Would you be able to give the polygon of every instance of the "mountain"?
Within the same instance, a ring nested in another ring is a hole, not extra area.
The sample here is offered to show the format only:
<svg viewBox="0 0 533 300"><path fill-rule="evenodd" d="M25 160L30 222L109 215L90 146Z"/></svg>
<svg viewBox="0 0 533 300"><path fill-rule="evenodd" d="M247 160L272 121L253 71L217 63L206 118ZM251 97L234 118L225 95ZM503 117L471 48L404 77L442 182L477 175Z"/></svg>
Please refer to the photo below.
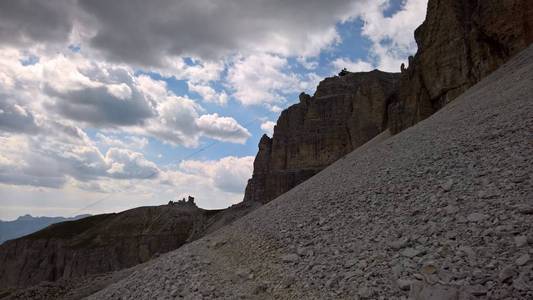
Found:
<svg viewBox="0 0 533 300"><path fill-rule="evenodd" d="M342 157L384 131L395 134L415 124L431 115L456 98L533 42L533 2L524 0L501 1L497 0L459 0L443 1L431 0L428 4L427 18L414 34L419 49L414 57L409 57L409 67L401 66L401 74L393 74L376 71L365 73L342 72L342 76L329 77L320 83L313 98L302 93L300 102L283 111L276 124L272 139L264 135L260 140L258 153L255 159L253 175L247 185L244 200L265 203L288 191Z"/></svg>
<svg viewBox="0 0 533 300"><path fill-rule="evenodd" d="M505 1L495 0L432 0L428 2L427 20L414 32L418 48L416 55L410 58L408 69L402 68L398 101L389 105L390 131L395 134L415 124L431 115L456 98L533 42L533 2L528 0L509 0Z"/></svg>
<svg viewBox="0 0 533 300"><path fill-rule="evenodd" d="M494 299L531 297L531 209L531 146L533 50L527 47L531 42L532 2L525 0L479 0L457 1L429 0L427 19L415 34L420 49L400 75L381 72L355 73L345 72L322 81L313 96L302 94L299 103L282 112L271 138L265 136L261 139L252 177L248 183L243 202L228 209L214 212L169 206L142 208L113 215L96 216L61 226L49 228L30 236L7 242L0 249L0 287L27 286L43 280L61 280L12 293L13 298L86 296L120 279L124 280L95 295L94 299L139 297L234 298L402 298L411 293L414 299L429 299L434 295L443 295L441 299L457 299L467 294ZM102 281L89 275L120 269ZM146 260L178 247L179 249L152 261ZM122 269L143 262L130 269Z"/></svg>
<svg viewBox="0 0 533 300"><path fill-rule="evenodd" d="M376 70L368 73L357 73L343 72L341 76L330 77L320 82L313 97L302 93L299 102L282 112L276 124L272 139L265 135L260 140L258 153L254 162L253 176L249 181L245 191L244 202L252 201L266 203L311 177L335 161L354 150L388 128L387 105L397 97L399 74L387 73Z"/></svg>
<svg viewBox="0 0 533 300"><path fill-rule="evenodd" d="M7 240L15 239L34 232L44 228L52 224L61 222L66 221L77 220L91 215L79 215L71 218L57 217L33 217L27 214L19 217L13 221L0 221L0 245Z"/></svg>
<svg viewBox="0 0 533 300"><path fill-rule="evenodd" d="M89 299L156 299L174 298L197 299L407 299L530 299L533 295L533 207L532 200L533 174L531 138L533 125L533 45L516 57L424 121L382 142L355 150L295 188L218 231L148 263L122 280L92 295Z"/></svg>
<svg viewBox="0 0 533 300"><path fill-rule="evenodd" d="M24 237L6 242L0 246L0 288L15 287L26 287L44 281L54 281L81 277L87 275L119 270L144 262L153 257L176 248L203 235L205 231L224 224L218 219L218 210L205 210L198 208L192 199L187 202L183 201L155 207L141 207L118 213L91 216L75 221L69 221L58 223Z"/></svg>

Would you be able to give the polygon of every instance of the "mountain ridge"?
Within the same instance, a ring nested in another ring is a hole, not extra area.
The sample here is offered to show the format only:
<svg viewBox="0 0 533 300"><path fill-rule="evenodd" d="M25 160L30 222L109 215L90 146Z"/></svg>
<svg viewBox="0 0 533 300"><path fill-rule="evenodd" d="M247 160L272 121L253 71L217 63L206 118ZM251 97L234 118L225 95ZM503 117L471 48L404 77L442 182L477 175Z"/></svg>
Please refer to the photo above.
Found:
<svg viewBox="0 0 533 300"><path fill-rule="evenodd" d="M25 215L20 216L16 219L11 221L4 221L0 220L0 244L8 240L18 238L27 235L44 228L52 224L61 222L66 221L77 220L91 215L85 214L79 215L72 217L48 217L44 216L38 217L34 217L28 214Z"/></svg>
<svg viewBox="0 0 533 300"><path fill-rule="evenodd" d="M531 90L516 84L530 83L531 48L525 50L507 67L488 75L532 43L530 22L533 18L531 3L525 0L449 1L429 0L427 19L415 35L419 50L399 75L376 71L363 74L346 72L324 80L313 97L302 93L299 103L283 112L274 130L273 138L262 136L254 166L254 174L248 184L243 202L216 214L216 218L209 219L207 228L185 242L213 233L196 243L188 244L147 266L154 278L160 274L173 278L168 266L180 266L177 272L196 276L207 283L205 287L180 276L179 287L143 278L144 282L135 281L143 276L140 268L132 270L130 281L123 282L133 296L148 296L135 285L169 296L183 292L193 297L217 297L216 290L227 292L221 282L236 289L228 293L237 297L240 291L251 297L292 295L299 298L307 288L312 290L309 295L336 297L313 289L313 284L335 287L351 278L357 278L361 290L348 289L362 298L371 298L376 292L371 283L360 281L367 278L363 272L377 257L358 252L356 240L346 242L365 261L343 262L351 271L340 279L330 272L314 265L304 268L298 263L320 253L327 263L339 267L339 262L328 256L328 234L336 238L342 232L352 239L364 227L370 237L381 235L368 224L384 227L383 221L399 217L391 206L387 216L379 211L385 205L392 205L386 195L404 205L398 215L418 221L421 227L407 227L423 236L420 228L446 236L446 232L436 231L433 218L424 205L439 210L436 214L449 227L473 224L475 231L492 213L475 211L474 203L490 203L500 209L492 199L514 193L505 189L516 184L525 195L530 178L522 174L514 181L500 183L489 164L469 155L490 155L502 161L509 160L523 170L528 169L518 157L507 158L484 152L483 147L499 146L493 150L517 147L525 151L519 140L505 145L515 132L524 135L524 127L512 127L507 116L486 105L492 103L511 115L524 117L519 126L529 122L531 108L523 96ZM370 250L374 242L384 248L373 249L380 255L413 259L387 272L400 273L382 291L388 292L400 285L400 291L417 290L414 271L418 266L415 258L426 254L427 249L436 250L425 244L431 237L409 236L406 242L402 235L387 227L389 231L383 233L392 245L364 236L358 236ZM474 186L484 186L481 191L468 190L471 204L465 206L474 214L455 219L464 200L458 192L451 198L446 198L461 182L462 177L475 182ZM417 169L411 156L423 159L425 169L405 174L405 178L391 177L400 171L383 165L378 155L387 160L409 161L412 168ZM474 178L489 176L496 184L472 178L468 172L450 180L451 172L466 166L457 157L468 158L483 165L471 167L487 173ZM508 243L512 235L517 235L528 244L530 229L520 224L506 224L505 220L491 219L513 228L493 235L505 234ZM253 265L218 283L210 281L206 274L221 274L224 267L235 268L237 264ZM483 39L485 26L490 34L509 45L509 51L496 51ZM502 282L527 282L527 272L519 268L508 272ZM479 111L471 111L472 127L484 131L480 134L467 127L468 106L453 102L457 99L468 99ZM495 76L517 95L505 94L509 103L502 101L505 90L496 92L486 81L498 86ZM292 272L294 267L302 267L301 272L323 274L320 278L301 278ZM95 297L113 298L113 293L120 295L113 286ZM511 220L521 214L511 207L501 212ZM461 128L441 118L443 114L464 124ZM453 129L468 133L472 141L452 134ZM458 248L452 248L467 258L473 251ZM346 247L340 246L330 251L337 257ZM265 260L257 267L254 256L260 255ZM308 210L313 213L306 220L299 217ZM391 79L388 84L380 85L380 77ZM516 259L504 252L506 263ZM302 228L316 234L319 240L304 232ZM397 180L391 185L379 177ZM386 274L380 273L378 280L390 279ZM418 137L400 141L414 132ZM425 186L427 178L432 178L433 186ZM443 157L456 163L444 165ZM428 188L434 194L428 195L420 186ZM271 277L276 271L285 278ZM515 250L522 255L529 255L520 248ZM358 155L365 156L355 161L349 159ZM482 94L486 97L486 104L477 96ZM514 206L517 199L505 199ZM418 294L424 300L423 285ZM519 113L514 105L518 105L525 110ZM361 175L357 179L346 170ZM416 141L427 148L416 148ZM355 181L359 189L350 190ZM342 193L330 189L334 184ZM17 283L16 278L2 282ZM424 244L423 249L416 248L417 243ZM356 103L367 104L354 109ZM495 161L499 168L511 172ZM139 251L140 245L136 244L133 251ZM265 279L266 283L258 281L256 277ZM493 275L495 270L483 270ZM315 245L306 244L310 238ZM434 155L430 149L440 150ZM219 239L226 232L229 237ZM418 207L413 211L408 204ZM330 185L323 187L321 180ZM322 126L331 122L334 126Z"/></svg>
<svg viewBox="0 0 533 300"><path fill-rule="evenodd" d="M150 262L124 279L92 295L88 299L103 299L159 297L218 299L407 299L529 299L533 294L533 261L530 254L533 243L533 205L530 200L533 190L531 157L533 149L527 139L533 126L533 45L437 113L414 126L374 146L356 150L293 189L220 230Z"/></svg>

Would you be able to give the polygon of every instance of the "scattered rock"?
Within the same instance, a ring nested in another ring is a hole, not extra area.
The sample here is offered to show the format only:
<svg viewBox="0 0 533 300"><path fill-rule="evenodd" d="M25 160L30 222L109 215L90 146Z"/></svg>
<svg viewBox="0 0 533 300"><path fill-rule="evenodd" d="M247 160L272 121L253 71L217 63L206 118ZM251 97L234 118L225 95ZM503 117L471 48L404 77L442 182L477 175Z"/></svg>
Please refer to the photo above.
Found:
<svg viewBox="0 0 533 300"><path fill-rule="evenodd" d="M488 289L484 286L479 284L477 285L475 285L468 288L468 290L472 295L477 296L483 296L487 294L488 293Z"/></svg>
<svg viewBox="0 0 533 300"><path fill-rule="evenodd" d="M395 250L399 250L407 246L408 246L409 242L409 238L407 237L403 237L399 239L394 241L389 244L391 248Z"/></svg>
<svg viewBox="0 0 533 300"><path fill-rule="evenodd" d="M295 263L299 261L299 255L295 254L287 254L281 257L282 261L286 263Z"/></svg>
<svg viewBox="0 0 533 300"><path fill-rule="evenodd" d="M500 282L504 282L508 281L518 274L518 273L514 267L512 266L505 266L500 272L498 277L499 277Z"/></svg>
<svg viewBox="0 0 533 300"><path fill-rule="evenodd" d="M488 215L483 214L479 213L472 213L467 216L467 220L471 222L479 222L484 220L488 218Z"/></svg>
<svg viewBox="0 0 533 300"><path fill-rule="evenodd" d="M412 248L405 248L401 253L402 255L406 257L411 258L418 256L424 253L424 251L420 249Z"/></svg>
<svg viewBox="0 0 533 300"><path fill-rule="evenodd" d="M524 214L528 215L533 214L533 205L521 205L517 207L517 209L520 214Z"/></svg>
<svg viewBox="0 0 533 300"><path fill-rule="evenodd" d="M443 191L448 192L450 191L454 183L453 179L450 179L445 182L441 184L441 189L442 187Z"/></svg>
<svg viewBox="0 0 533 300"><path fill-rule="evenodd" d="M404 291L409 291L412 283L414 282L412 280L404 279L398 279L397 282L399 288Z"/></svg>
<svg viewBox="0 0 533 300"><path fill-rule="evenodd" d="M524 235L520 236L515 236L514 238L516 246L520 248L526 246L528 244L528 240L527 236L523 236Z"/></svg>
<svg viewBox="0 0 533 300"><path fill-rule="evenodd" d="M528 254L524 254L520 256L515 262L518 266L522 266L526 264L530 259L530 255Z"/></svg>

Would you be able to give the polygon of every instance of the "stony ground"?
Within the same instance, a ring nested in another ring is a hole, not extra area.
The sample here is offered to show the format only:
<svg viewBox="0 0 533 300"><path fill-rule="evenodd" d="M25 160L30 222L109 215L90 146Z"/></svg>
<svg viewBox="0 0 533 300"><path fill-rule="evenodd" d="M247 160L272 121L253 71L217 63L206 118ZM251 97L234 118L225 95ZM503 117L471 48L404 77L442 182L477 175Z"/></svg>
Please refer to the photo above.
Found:
<svg viewBox="0 0 533 300"><path fill-rule="evenodd" d="M357 150L301 185L222 230L165 255L132 273L129 277L91 296L92 299L172 299L176 298L281 299L454 299L533 299L533 46L429 119L375 146Z"/></svg>

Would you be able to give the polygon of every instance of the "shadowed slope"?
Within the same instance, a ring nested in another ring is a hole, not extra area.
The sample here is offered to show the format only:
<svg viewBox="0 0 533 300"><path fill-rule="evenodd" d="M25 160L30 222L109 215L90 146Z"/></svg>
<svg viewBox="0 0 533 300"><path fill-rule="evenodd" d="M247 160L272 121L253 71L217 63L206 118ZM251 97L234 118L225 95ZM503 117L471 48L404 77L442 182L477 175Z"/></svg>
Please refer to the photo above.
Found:
<svg viewBox="0 0 533 300"><path fill-rule="evenodd" d="M533 295L531 244L533 236L532 171L533 148L531 142L533 123L533 46L468 91L453 103L419 124L373 147L355 151L297 187L221 230L161 257L122 281L94 295L92 299L145 298L181 296L187 298L267 298L304 299L345 298L393 299L410 294L415 299L468 299L474 295L482 298L497 298L530 299Z"/></svg>

